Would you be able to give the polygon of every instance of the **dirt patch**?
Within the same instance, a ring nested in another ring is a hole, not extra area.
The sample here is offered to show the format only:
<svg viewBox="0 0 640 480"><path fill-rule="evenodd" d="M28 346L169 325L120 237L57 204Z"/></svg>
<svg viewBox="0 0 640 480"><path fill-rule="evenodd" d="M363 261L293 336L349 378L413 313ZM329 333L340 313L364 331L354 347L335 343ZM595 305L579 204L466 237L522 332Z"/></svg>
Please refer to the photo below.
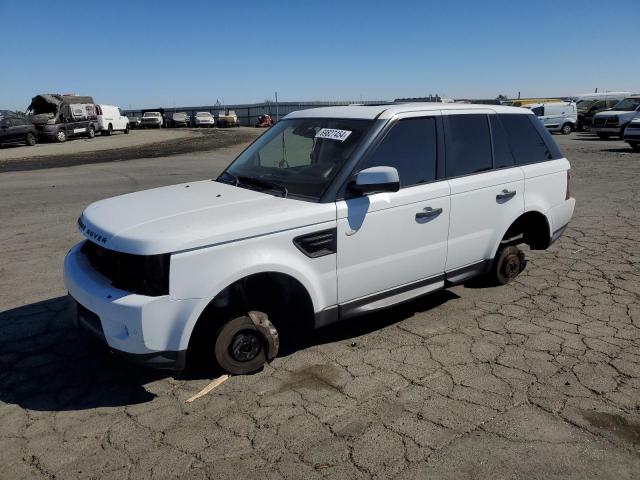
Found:
<svg viewBox="0 0 640 480"><path fill-rule="evenodd" d="M629 420L619 415L602 412L590 411L583 411L582 416L594 427L605 430L611 433L622 440L636 445L640 444L640 423Z"/></svg>
<svg viewBox="0 0 640 480"><path fill-rule="evenodd" d="M133 160L143 158L156 158L196 152L209 151L252 141L265 131L261 129L241 128L221 129L199 130L193 135L179 138L124 147L90 151L34 156L27 158L12 158L0 161L0 173L72 166L86 164Z"/></svg>

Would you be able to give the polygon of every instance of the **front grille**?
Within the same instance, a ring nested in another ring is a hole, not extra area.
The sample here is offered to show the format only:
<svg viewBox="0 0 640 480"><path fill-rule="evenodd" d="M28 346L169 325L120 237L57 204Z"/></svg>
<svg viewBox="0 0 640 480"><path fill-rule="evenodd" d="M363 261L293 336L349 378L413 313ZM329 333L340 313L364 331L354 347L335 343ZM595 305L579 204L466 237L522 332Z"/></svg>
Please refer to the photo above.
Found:
<svg viewBox="0 0 640 480"><path fill-rule="evenodd" d="M169 280L170 254L152 255L136 255L109 250L90 241L86 241L81 249L94 269L110 281L111 285L117 288L133 293L150 296L161 296L169 293Z"/></svg>
<svg viewBox="0 0 640 480"><path fill-rule="evenodd" d="M606 121L605 118L594 118L592 124L595 126L604 126Z"/></svg>
<svg viewBox="0 0 640 480"><path fill-rule="evenodd" d="M627 130L631 129L636 130L640 129L640 123L630 123L627 128Z"/></svg>

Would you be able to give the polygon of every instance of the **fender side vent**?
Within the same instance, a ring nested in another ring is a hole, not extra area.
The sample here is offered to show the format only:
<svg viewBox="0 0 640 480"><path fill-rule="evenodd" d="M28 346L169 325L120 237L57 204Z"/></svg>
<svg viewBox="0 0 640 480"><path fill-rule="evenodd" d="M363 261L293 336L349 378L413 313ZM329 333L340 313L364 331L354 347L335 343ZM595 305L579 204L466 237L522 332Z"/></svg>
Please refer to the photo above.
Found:
<svg viewBox="0 0 640 480"><path fill-rule="evenodd" d="M337 244L336 240L337 236L337 232L336 228L315 232L294 238L293 242L296 247L307 256L311 258L315 258L336 253L337 249Z"/></svg>

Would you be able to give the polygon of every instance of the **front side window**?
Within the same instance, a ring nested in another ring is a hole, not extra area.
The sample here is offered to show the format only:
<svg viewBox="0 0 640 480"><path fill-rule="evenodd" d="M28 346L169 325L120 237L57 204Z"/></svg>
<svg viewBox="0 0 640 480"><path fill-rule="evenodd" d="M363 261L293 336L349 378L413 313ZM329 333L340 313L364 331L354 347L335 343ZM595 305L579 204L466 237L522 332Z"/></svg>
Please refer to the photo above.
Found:
<svg viewBox="0 0 640 480"><path fill-rule="evenodd" d="M552 156L543 139L539 134L529 115L517 114L499 114L498 116L508 135L511 148L517 165L533 163L552 159Z"/></svg>
<svg viewBox="0 0 640 480"><path fill-rule="evenodd" d="M487 115L481 114L446 115L448 126L445 134L446 146L445 168L447 177L454 177L471 174L492 169L493 165L491 143Z"/></svg>
<svg viewBox="0 0 640 480"><path fill-rule="evenodd" d="M246 150L218 177L218 181L233 184L240 187L268 191L280 191L284 196L292 195L318 200L335 175L349 159L373 124L373 120L314 118L283 120L270 129Z"/></svg>
<svg viewBox="0 0 640 480"><path fill-rule="evenodd" d="M435 180L436 176L437 144L435 117L426 117L424 118L414 118L401 120L395 124L377 147L359 166L358 170L378 166L387 166L396 168L399 175L401 188L408 187Z"/></svg>

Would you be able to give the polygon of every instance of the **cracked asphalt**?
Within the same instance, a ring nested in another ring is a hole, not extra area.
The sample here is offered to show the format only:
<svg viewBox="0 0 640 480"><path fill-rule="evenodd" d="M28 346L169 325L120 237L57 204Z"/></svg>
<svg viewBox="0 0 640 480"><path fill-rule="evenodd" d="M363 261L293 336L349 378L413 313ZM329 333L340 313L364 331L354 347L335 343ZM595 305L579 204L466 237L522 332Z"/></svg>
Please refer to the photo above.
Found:
<svg viewBox="0 0 640 480"><path fill-rule="evenodd" d="M476 283L455 287L390 310L316 332L285 352L259 374L230 378L213 392L189 405L184 402L211 381L203 375L173 377L119 363L98 345L77 334L68 315L61 278L62 259L67 249L79 239L73 224L82 208L92 200L134 190L213 176L241 147L177 157L0 174L0 243L3 247L0 281L0 478L74 478L357 479L598 478L627 479L640 478L640 157L619 141L597 141L585 133L556 138L573 167L573 195L578 199L575 217L561 240L544 252L527 252L528 266L512 285L485 289Z"/></svg>

